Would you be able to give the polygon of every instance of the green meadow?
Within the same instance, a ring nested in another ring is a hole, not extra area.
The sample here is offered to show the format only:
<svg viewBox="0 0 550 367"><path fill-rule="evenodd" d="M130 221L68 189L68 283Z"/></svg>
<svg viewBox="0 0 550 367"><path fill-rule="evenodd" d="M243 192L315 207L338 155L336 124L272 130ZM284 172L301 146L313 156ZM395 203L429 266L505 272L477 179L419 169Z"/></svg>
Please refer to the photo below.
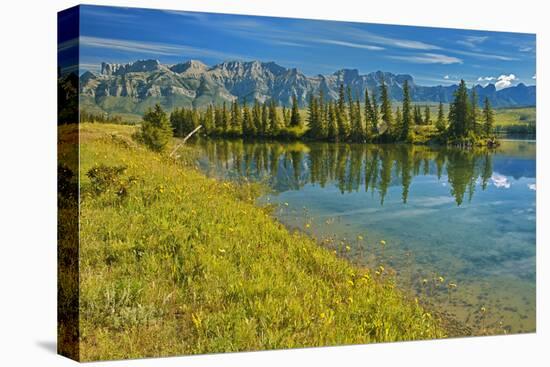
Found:
<svg viewBox="0 0 550 367"><path fill-rule="evenodd" d="M300 231L291 231L274 219L271 206L260 207L254 202L264 189L257 184L224 182L208 178L194 167L196 151L184 145L173 158L169 155L176 140L172 139L164 153L153 152L133 138L138 128L134 126L84 123L80 125L80 297L80 357L82 361L191 354L429 339L453 335L445 327L446 321L424 307L420 301L396 288L394 274L382 264L373 270L351 264ZM64 126L60 128L60 137L71 127Z"/></svg>

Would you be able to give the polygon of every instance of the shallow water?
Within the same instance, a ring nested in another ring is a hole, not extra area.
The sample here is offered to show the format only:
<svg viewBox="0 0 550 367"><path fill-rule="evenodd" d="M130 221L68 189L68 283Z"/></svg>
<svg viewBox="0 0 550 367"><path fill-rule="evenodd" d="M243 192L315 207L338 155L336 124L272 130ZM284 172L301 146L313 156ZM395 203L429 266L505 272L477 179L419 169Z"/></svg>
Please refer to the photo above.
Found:
<svg viewBox="0 0 550 367"><path fill-rule="evenodd" d="M392 269L401 288L427 301L471 327L474 334L535 332L536 168L534 141L507 140L496 150L467 150L401 145L373 145L322 143L276 143L215 140L203 140L194 143L203 151L198 165L209 175L226 179L261 181L274 190L259 199L260 204L273 203L278 205L275 214L280 221L290 227L306 231L330 248L353 262L375 268L383 264L385 273Z"/></svg>

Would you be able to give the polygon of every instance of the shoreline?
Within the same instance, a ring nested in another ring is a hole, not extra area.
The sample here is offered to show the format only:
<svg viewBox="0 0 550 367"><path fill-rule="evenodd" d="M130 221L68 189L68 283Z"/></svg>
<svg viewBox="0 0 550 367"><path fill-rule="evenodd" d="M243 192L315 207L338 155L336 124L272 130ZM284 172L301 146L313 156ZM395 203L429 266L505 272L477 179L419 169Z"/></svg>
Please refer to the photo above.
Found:
<svg viewBox="0 0 550 367"><path fill-rule="evenodd" d="M81 312L83 335L81 342L84 360L142 357L159 353L147 341L139 353L124 350L138 338L146 340L148 334L165 341L163 355L192 354L227 350L238 351L441 338L449 336L436 317L411 300L389 279L384 279L333 255L309 237L291 232L263 209L252 203L253 189L207 178L202 172L137 146L130 140L133 128L84 124L80 128L82 143L82 175L98 164L127 164L129 176L135 177L135 186L130 186L128 199L113 206L111 196L107 193L95 198L88 192L87 179L83 179L82 276ZM112 314L95 313L105 308L102 293L121 286L131 292L127 282L136 283L135 300L114 309ZM183 259L165 252L164 236L171 233L187 255ZM124 325L127 312L137 313L138 320L122 340L120 325ZM182 336L175 326L183 322L188 325L188 335ZM162 231L147 223L165 222L168 227ZM280 335L283 339L273 344L276 339L263 339L269 335ZM187 340L183 345L174 344L173 340ZM169 257L162 262L157 262L160 255ZM272 320L264 325L261 320L266 317ZM142 232L147 240L137 240ZM121 228L115 224L120 221L126 224ZM234 317L243 312L249 317ZM229 325L237 325L219 334ZM141 245L136 251L136 239ZM203 335L203 328L211 331ZM238 337L233 333L241 329ZM107 234L107 241L100 239Z"/></svg>

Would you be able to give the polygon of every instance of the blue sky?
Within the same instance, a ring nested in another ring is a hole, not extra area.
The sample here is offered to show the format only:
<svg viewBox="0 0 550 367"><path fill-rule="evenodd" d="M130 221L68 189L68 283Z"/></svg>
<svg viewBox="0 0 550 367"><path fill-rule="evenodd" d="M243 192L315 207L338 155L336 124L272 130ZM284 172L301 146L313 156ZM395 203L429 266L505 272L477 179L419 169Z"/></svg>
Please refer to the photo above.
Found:
<svg viewBox="0 0 550 367"><path fill-rule="evenodd" d="M285 67L296 67L307 75L328 74L343 68L357 69L363 74L377 70L411 74L419 85L450 85L462 78L470 84L496 83L499 89L522 82L530 86L536 82L535 34L526 34L343 22L266 17L111 7L82 6L80 21L80 69L97 71L102 61L124 63L142 59L157 59L163 63L169 64L195 59L211 65L228 60L250 60L273 61Z"/></svg>

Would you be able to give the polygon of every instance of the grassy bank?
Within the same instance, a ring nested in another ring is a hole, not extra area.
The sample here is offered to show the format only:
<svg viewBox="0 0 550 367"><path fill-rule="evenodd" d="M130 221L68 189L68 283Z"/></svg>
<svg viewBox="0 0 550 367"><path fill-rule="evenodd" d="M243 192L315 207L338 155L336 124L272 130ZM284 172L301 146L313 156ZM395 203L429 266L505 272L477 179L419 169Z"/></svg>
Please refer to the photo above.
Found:
<svg viewBox="0 0 550 367"><path fill-rule="evenodd" d="M270 216L268 210L254 206L256 187L220 182L206 177L187 163L148 150L130 138L135 128L121 125L83 124L81 128L81 209L80 286L81 360L90 360L317 346L435 338L446 336L437 319L396 289L390 276L354 267L301 233L291 233ZM194 153L186 148L179 153L184 158Z"/></svg>

